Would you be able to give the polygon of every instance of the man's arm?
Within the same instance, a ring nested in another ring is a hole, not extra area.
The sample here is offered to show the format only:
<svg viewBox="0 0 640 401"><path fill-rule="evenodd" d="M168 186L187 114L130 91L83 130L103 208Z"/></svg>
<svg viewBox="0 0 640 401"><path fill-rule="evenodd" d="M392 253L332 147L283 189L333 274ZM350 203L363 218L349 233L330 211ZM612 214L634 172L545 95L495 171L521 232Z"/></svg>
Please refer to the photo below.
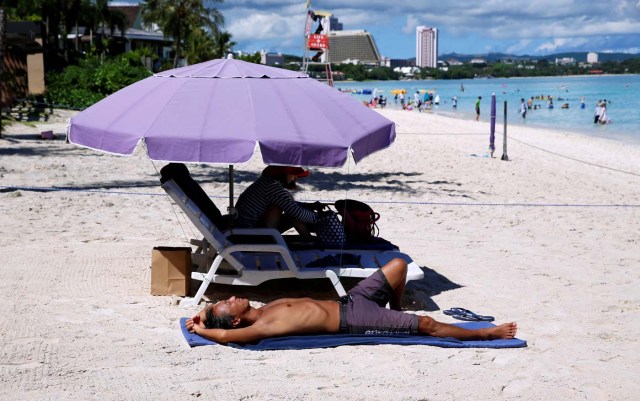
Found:
<svg viewBox="0 0 640 401"><path fill-rule="evenodd" d="M207 329L195 324L194 329L195 333L205 338L224 344L231 342L238 343L245 343L252 342L273 336L259 329L259 327L251 326L234 329Z"/></svg>
<svg viewBox="0 0 640 401"><path fill-rule="evenodd" d="M187 319L187 329L208 339L224 344L229 342L246 343L279 336L322 331L328 330L323 324L326 319L326 312L319 307L301 309L294 305L305 300L306 299L284 299L277 303L274 308L264 312L260 319L250 326L230 329L206 329L202 323L195 324L192 319ZM284 302L292 304L281 309Z"/></svg>

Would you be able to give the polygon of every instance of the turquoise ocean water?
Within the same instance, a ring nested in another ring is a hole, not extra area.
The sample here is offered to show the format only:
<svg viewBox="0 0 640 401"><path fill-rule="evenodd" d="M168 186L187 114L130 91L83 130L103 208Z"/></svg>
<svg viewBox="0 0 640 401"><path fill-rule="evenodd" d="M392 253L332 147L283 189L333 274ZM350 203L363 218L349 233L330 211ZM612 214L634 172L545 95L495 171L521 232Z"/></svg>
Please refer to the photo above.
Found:
<svg viewBox="0 0 640 401"><path fill-rule="evenodd" d="M433 108L432 112L467 119L475 119L474 103L477 97L482 95L481 108L481 120L490 121L491 94L495 93L497 106L497 127L502 127L504 116L504 101L507 101L507 120L509 126L521 124L539 127L574 131L582 134L609 138L630 143L640 143L640 75L612 75L602 76L543 77L539 78L506 78L446 80L384 81L352 82L336 82L334 86L338 89L359 91L372 90L382 91L383 96L388 98L387 106L391 108L401 108L394 103L394 95L389 92L394 89L407 89L406 99L412 99L415 92L421 90L434 90L440 97L440 105ZM526 119L522 119L518 112L521 98L550 96L554 98L554 109L548 109L546 100L533 100L542 107L537 110L528 110ZM607 99L607 114L612 123L603 125L593 123L593 116L597 101L601 99ZM369 100L372 95L352 93L351 96L359 100ZM458 96L458 110L452 110L452 96ZM580 107L580 98L584 98L585 108ZM569 108L560 108L564 103L568 104Z"/></svg>

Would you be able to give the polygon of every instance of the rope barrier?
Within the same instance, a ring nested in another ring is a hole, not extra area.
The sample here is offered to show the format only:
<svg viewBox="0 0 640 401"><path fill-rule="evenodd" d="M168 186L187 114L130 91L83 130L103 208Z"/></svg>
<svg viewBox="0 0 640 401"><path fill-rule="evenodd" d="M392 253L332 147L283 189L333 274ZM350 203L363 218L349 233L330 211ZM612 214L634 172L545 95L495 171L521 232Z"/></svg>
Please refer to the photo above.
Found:
<svg viewBox="0 0 640 401"><path fill-rule="evenodd" d="M157 193L128 192L122 191L99 190L69 187L43 187L21 186L0 186L0 190L19 190L37 192L77 192L98 193L102 194L123 195L132 195L155 196L164 196L163 194Z"/></svg>
<svg viewBox="0 0 640 401"><path fill-rule="evenodd" d="M618 207L639 208L640 204L572 204L550 203L491 203L453 202L395 201L372 201L368 200L367 202L373 204L421 205L444 206L458 206L485 207L489 206L498 207L567 207L601 208ZM39 192L49 192L62 191L96 193L114 195L164 196L164 194L102 190L97 190L67 187L41 187L19 186L0 186L0 190L19 190ZM584 164L617 172L636 176L640 176L640 173L630 172L578 159L551 151L525 142L513 137L509 137L513 140L522 144L550 154ZM408 135L485 135L469 133L471 134L459 133L453 134L417 133L402 133ZM209 196L212 198L227 198L224 196ZM159 175L158 168L152 163L154 168Z"/></svg>
<svg viewBox="0 0 640 401"><path fill-rule="evenodd" d="M535 145L533 145L513 137L509 135L509 139L519 143L553 155L584 164L625 174L637 176L640 176L640 173L626 171L590 162L575 158L555 152L549 150ZM449 133L445 134L433 133L409 132L411 133L399 133L399 135L408 135L431 136L486 136L486 133Z"/></svg>
<svg viewBox="0 0 640 401"><path fill-rule="evenodd" d="M536 203L495 203L481 202L477 203L471 202L438 202L416 201L383 201L367 200L366 202L372 204L412 205L451 206L490 207L490 206L511 207L583 207L587 208L591 207L596 208L624 207L633 208L640 208L640 204L590 204ZM128 192L123 191L97 190L67 187L40 187L18 186L0 186L0 190L19 190L39 192L80 192L95 193L111 195L126 195L149 196L166 196L166 194L158 193ZM210 196L210 198L217 199L227 199L227 196ZM321 202L328 203L334 202L329 200L318 200Z"/></svg>
<svg viewBox="0 0 640 401"><path fill-rule="evenodd" d="M617 172L636 176L640 176L640 173L631 172L618 169L598 164L578 159L565 155L554 152L547 149L542 148L538 146L530 144L518 139L511 136L510 139L514 141L518 142L522 144L536 149L553 155L584 164L605 169Z"/></svg>

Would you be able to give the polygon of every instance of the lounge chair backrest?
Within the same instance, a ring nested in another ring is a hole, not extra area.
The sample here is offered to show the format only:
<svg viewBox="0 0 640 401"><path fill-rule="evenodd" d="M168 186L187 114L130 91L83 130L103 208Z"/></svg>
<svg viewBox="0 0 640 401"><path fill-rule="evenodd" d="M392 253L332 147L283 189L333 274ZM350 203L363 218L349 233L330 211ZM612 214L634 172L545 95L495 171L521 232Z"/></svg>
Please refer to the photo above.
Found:
<svg viewBox="0 0 640 401"><path fill-rule="evenodd" d="M173 179L191 201L193 201L200 210L219 228L226 225L220 211L207 195L197 182L193 180L188 169L184 164L178 163L170 163L161 169L161 183L163 184L167 181Z"/></svg>
<svg viewBox="0 0 640 401"><path fill-rule="evenodd" d="M161 185L167 193L179 206L187 215L192 222L205 237L207 241L217 249L223 249L228 242L225 235L201 209L194 201L190 199L187 195L174 179L170 179Z"/></svg>

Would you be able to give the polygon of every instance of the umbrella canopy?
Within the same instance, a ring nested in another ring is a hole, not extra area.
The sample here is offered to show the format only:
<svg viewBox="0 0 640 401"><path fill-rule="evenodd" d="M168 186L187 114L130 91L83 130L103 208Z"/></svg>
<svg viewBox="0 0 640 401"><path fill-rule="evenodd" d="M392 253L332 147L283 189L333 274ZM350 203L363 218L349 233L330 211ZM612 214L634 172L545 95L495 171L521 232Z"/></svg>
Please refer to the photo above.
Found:
<svg viewBox="0 0 640 401"><path fill-rule="evenodd" d="M220 59L163 72L135 83L111 95L73 117L69 126L69 141L75 144L112 153L126 155L132 154L139 142L144 141L151 160L234 164L248 161L258 145L265 164L336 167L345 164L351 149L355 162L376 151L387 147L395 140L395 124L346 95L301 73L230 59Z"/></svg>

